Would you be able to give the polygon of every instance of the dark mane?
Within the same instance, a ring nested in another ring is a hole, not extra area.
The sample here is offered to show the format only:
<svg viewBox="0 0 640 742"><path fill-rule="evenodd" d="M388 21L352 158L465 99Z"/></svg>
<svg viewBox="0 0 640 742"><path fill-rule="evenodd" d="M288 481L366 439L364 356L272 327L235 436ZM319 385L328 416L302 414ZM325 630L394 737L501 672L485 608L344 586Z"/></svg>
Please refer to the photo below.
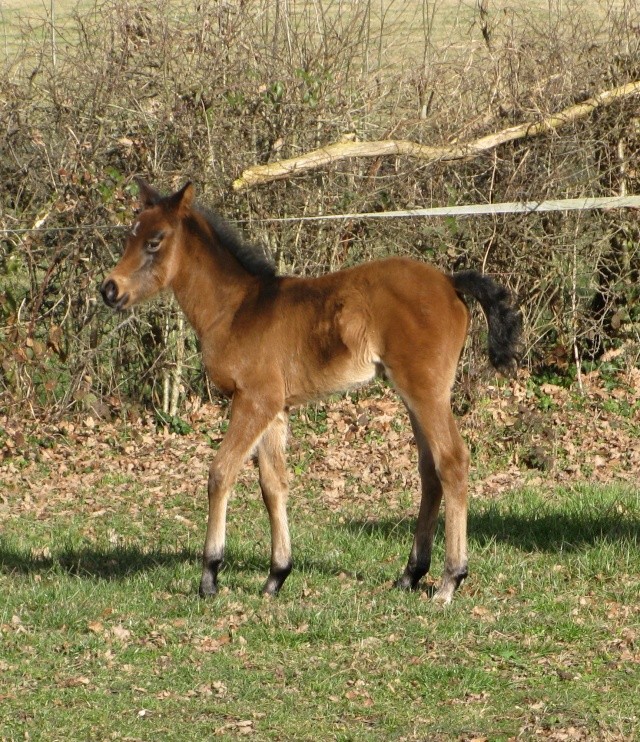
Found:
<svg viewBox="0 0 640 742"><path fill-rule="evenodd" d="M254 275L267 278L276 276L276 267L263 250L244 241L237 231L217 214L198 205L197 211L207 222L211 229L215 234L221 246L231 252L245 270Z"/></svg>

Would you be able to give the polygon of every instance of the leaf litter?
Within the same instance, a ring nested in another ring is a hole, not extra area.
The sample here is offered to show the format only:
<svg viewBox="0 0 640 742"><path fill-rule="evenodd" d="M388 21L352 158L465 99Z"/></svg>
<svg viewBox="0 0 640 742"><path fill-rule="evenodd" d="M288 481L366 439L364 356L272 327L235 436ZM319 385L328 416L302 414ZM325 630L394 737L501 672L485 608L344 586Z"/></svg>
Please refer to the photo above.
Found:
<svg viewBox="0 0 640 742"><path fill-rule="evenodd" d="M42 520L54 513L82 512L89 520L102 518L124 503L136 520L148 507L191 530L200 531L202 524L194 521L193 514L172 506L177 496L204 499L208 467L227 424L227 406L189 401L184 416L192 431L179 434L159 425L151 414L131 418L124 408L107 420L90 415L55 421L0 416L0 520L27 513ZM597 373L585 374L583 395L548 383L534 389L524 371L518 380L485 388L483 398L471 402L468 412L458 417L460 428L472 454L471 496L481 498L495 498L505 491L528 485L548 489L587 481L591 483L624 482L637 483L640 470L640 372L627 374L611 392ZM353 506L414 514L419 492L417 460L413 437L403 406L391 389L383 388L373 392L362 390L296 411L292 417L289 455L292 495L299 509L323 507L338 512L345 497ZM248 463L240 477L240 484L256 489L255 467ZM143 502L127 502L130 491L143 492Z"/></svg>

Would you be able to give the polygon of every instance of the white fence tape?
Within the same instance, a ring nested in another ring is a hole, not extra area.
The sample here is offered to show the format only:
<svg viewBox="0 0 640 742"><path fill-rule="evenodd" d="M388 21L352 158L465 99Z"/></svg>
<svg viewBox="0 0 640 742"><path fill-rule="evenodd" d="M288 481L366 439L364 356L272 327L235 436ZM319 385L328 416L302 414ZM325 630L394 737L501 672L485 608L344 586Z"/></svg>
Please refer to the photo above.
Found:
<svg viewBox="0 0 640 742"><path fill-rule="evenodd" d="M332 220L398 218L487 215L506 213L529 213L553 211L592 210L597 209L608 210L626 208L640 208L640 195L619 197L581 198L555 200L465 205L402 210L395 211L324 215L263 218L246 220L251 223L274 222L328 221ZM0 229L0 234L19 234L33 232L64 232L68 231L128 229L128 225L80 225L73 227L48 227L41 226L30 228Z"/></svg>
<svg viewBox="0 0 640 742"><path fill-rule="evenodd" d="M509 213L528 213L552 211L587 210L601 209L606 210L624 208L640 208L640 196L625 196L618 197L582 198L555 200L466 205L402 210L394 211L299 217L264 218L256 221L272 221L276 222L336 220L343 219L362 219L416 217L464 216Z"/></svg>

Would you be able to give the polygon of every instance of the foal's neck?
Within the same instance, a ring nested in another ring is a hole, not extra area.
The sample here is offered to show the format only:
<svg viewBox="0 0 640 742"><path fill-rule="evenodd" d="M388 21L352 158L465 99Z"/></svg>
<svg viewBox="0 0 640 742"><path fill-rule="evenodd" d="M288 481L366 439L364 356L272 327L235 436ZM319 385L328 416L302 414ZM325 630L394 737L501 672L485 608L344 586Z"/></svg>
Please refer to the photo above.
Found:
<svg viewBox="0 0 640 742"><path fill-rule="evenodd" d="M248 273L229 252L219 245L213 235L211 244L207 244L200 236L185 234L179 258L179 264L171 287L177 300L202 343L210 335L214 326L223 327L230 323L236 311L255 283L255 277Z"/></svg>

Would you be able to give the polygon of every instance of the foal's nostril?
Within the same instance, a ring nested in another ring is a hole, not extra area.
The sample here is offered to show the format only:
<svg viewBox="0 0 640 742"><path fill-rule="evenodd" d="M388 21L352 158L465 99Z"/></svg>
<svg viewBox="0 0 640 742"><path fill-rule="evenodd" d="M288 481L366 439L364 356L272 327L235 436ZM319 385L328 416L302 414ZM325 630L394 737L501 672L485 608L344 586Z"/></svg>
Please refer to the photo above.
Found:
<svg viewBox="0 0 640 742"><path fill-rule="evenodd" d="M116 283L110 279L105 281L102 285L100 290L102 295L103 299L108 306L113 307L117 304L118 289Z"/></svg>

